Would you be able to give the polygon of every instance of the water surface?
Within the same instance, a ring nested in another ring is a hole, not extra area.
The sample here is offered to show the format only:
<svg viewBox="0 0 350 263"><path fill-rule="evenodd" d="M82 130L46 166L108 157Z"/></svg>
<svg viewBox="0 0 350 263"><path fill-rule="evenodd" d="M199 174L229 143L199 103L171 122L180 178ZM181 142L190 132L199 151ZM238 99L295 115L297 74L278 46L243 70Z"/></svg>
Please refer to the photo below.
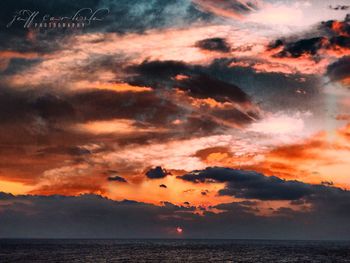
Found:
<svg viewBox="0 0 350 263"><path fill-rule="evenodd" d="M115 262L261 262L266 263L277 262L350 262L350 242L330 241L278 241L256 240L138 240L50 240L38 239L34 240L30 239L21 240L17 239L0 240L0 263L15 262L26 262L30 263L35 262L69 262L84 263Z"/></svg>

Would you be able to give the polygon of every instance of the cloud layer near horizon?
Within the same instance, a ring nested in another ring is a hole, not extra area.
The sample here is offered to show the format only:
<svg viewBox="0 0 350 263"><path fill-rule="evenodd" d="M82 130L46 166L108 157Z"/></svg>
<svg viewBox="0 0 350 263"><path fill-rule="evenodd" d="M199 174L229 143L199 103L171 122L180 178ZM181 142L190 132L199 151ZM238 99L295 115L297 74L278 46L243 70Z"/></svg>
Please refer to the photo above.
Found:
<svg viewBox="0 0 350 263"><path fill-rule="evenodd" d="M176 237L176 227L181 226L184 230L182 237L191 238L252 238L283 239L287 236L293 239L347 239L349 226L349 214L346 209L349 205L349 192L327 185L312 185L294 181L284 181L250 172L215 167L183 176L184 181L196 178L224 181L229 183L219 194L234 194L247 200L219 204L207 210L202 210L192 206L187 202L181 205L175 205L165 201L159 206L133 201L115 201L95 195L65 196L56 195L52 196L16 195L0 193L0 220L1 226L0 237L17 238L140 238L163 238ZM270 209L270 216L266 216L259 207L259 201L268 199L290 200L290 205ZM228 188L235 189L233 193L228 193ZM255 181L265 180L264 184ZM252 194L254 190L257 194Z"/></svg>

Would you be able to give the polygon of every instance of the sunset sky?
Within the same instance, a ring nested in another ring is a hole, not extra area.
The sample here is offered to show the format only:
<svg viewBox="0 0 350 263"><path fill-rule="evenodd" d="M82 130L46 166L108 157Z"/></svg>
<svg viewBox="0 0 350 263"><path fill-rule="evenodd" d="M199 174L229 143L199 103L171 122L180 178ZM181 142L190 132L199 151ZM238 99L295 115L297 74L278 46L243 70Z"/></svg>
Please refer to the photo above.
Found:
<svg viewBox="0 0 350 263"><path fill-rule="evenodd" d="M350 239L350 4L348 0L279 0L120 0L48 1L4 0L0 5L0 237L172 237ZM51 17L71 17L81 8L109 11L83 28L24 28L25 21L17 20L10 24L17 11L24 10L38 11L37 21L47 14Z"/></svg>

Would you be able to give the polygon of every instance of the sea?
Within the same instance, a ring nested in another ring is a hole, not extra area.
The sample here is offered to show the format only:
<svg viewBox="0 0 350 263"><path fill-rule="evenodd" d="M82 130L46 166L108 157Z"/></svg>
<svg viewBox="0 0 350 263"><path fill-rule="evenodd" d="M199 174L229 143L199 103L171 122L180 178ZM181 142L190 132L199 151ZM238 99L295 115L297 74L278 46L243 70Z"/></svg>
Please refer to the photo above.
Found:
<svg viewBox="0 0 350 263"><path fill-rule="evenodd" d="M129 262L257 262L261 263L288 262L302 263L307 262L318 262L327 263L350 262L350 242L346 241L289 241L255 240L185 240L177 239L165 240L161 239L143 240L114 240L72 239L68 240L60 239L1 239L0 244L0 263L24 262L28 263L37 262L43 263L66 262L86 263Z"/></svg>

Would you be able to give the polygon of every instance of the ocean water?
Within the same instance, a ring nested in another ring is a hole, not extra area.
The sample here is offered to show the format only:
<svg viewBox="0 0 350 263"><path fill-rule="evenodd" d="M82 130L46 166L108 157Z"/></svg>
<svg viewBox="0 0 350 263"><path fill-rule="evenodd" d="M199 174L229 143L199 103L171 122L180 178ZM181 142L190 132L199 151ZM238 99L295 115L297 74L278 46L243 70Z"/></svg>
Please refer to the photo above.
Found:
<svg viewBox="0 0 350 263"><path fill-rule="evenodd" d="M265 263L282 262L296 262L300 263L309 262L350 262L350 242L326 241L281 241L253 240L143 240L29 240L31 239L22 240L6 239L8 240L0 240L0 263L15 262L43 262L41 263L64 262L90 263L109 262L261 262Z"/></svg>

